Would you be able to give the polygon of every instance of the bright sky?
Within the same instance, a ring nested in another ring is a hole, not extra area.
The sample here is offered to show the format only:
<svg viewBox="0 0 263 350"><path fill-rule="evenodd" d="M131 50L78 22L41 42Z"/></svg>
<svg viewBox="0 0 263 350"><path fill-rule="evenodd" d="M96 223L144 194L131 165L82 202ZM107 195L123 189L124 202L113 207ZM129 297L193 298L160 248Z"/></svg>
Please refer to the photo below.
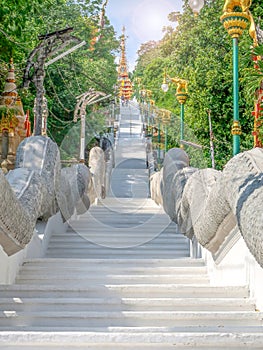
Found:
<svg viewBox="0 0 263 350"><path fill-rule="evenodd" d="M163 26L176 24L169 22L167 17L169 13L182 10L182 0L109 0L106 10L106 14L114 27L116 32L121 35L123 24L126 28L126 36L128 37L126 40L127 60L129 65L129 70L132 71L134 67L137 56L137 51L142 43L144 43L150 40L158 40L162 38L162 30Z"/></svg>

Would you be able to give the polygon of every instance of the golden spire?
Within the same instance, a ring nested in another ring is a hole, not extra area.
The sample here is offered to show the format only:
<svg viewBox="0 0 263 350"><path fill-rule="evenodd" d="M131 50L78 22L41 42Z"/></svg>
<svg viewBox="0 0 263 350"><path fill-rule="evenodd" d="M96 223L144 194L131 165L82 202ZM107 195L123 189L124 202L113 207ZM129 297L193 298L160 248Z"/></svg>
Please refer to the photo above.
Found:
<svg viewBox="0 0 263 350"><path fill-rule="evenodd" d="M10 64L6 81L3 94L2 95L1 104L4 104L8 106L14 104L17 98L18 94L16 89L17 89L15 82L16 82L14 70L13 58L10 59Z"/></svg>
<svg viewBox="0 0 263 350"><path fill-rule="evenodd" d="M13 58L11 58L8 72L4 89L2 96L0 100L0 105L5 105L10 107L15 106L19 111L21 115L25 115L24 114L22 103L19 95L18 95L15 76L15 71L14 67Z"/></svg>
<svg viewBox="0 0 263 350"><path fill-rule="evenodd" d="M128 100L131 98L132 92L132 84L129 78L127 65L126 54L126 46L125 39L126 41L125 32L125 27L124 25L122 30L121 45L121 54L120 61L118 69L119 92L119 96L123 99Z"/></svg>

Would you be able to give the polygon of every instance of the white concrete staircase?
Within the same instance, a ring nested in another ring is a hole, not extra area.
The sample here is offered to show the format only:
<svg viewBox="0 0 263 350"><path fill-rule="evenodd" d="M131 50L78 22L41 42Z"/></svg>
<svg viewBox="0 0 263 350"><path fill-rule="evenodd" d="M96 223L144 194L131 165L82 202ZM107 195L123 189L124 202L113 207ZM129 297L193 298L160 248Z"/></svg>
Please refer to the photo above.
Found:
<svg viewBox="0 0 263 350"><path fill-rule="evenodd" d="M202 349L207 350L232 349L263 349L262 313L257 311L246 286L215 287L210 285L206 268L203 259L190 259L189 254L189 244L186 238L177 233L175 225L171 223L161 209L145 196L146 171L140 162L143 144L139 138L132 140L128 139L121 140L117 153L121 164L113 175L112 195L81 217L76 217L70 222L71 226L65 234L53 234L46 257L39 259L26 260L21 268L14 285L0 285L0 349L16 350L77 349L137 350L148 349ZM124 164L124 160L131 160L135 153L138 160ZM127 151L127 144L131 145Z"/></svg>

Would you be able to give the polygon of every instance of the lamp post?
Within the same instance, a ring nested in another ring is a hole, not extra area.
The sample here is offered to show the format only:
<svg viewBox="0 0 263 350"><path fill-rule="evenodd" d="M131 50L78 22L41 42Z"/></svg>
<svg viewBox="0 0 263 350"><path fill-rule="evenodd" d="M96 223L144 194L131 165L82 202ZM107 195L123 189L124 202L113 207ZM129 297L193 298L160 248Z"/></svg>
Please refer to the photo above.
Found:
<svg viewBox="0 0 263 350"><path fill-rule="evenodd" d="M150 104L151 106L150 101L151 101L150 99L152 96L152 91L150 90L146 90L146 95L147 111L147 135L149 134L150 128Z"/></svg>
<svg viewBox="0 0 263 350"><path fill-rule="evenodd" d="M161 147L160 149L161 144L161 140L160 125L161 117L160 110L158 111L157 112L156 118L157 122L157 126L158 134L157 138L158 150L158 156L157 158L158 170L160 166L161 151Z"/></svg>
<svg viewBox="0 0 263 350"><path fill-rule="evenodd" d="M165 141L164 146L165 154L167 153L168 147L168 140L167 129L167 125L169 124L171 117L171 112L169 110L163 109L162 110L162 122L164 126L164 131Z"/></svg>
<svg viewBox="0 0 263 350"><path fill-rule="evenodd" d="M155 107L153 109L153 123L152 130L153 142L155 146L156 147L154 147L157 152L156 157L157 155L157 164L159 170L160 164L161 154L160 147L161 141L160 124L162 119L162 115L161 110ZM157 137L157 141L156 139Z"/></svg>
<svg viewBox="0 0 263 350"><path fill-rule="evenodd" d="M149 124L150 122L149 126L148 135L152 135L153 121L153 117L155 106L155 102L152 98L150 101L149 116Z"/></svg>
<svg viewBox="0 0 263 350"><path fill-rule="evenodd" d="M142 107L144 114L144 120L147 126L147 128L145 128L145 134L148 135L150 130L150 107L153 100L150 100L150 99L152 95L152 91L148 89L143 89L139 91L140 95L140 98L142 103Z"/></svg>
<svg viewBox="0 0 263 350"><path fill-rule="evenodd" d="M144 102L145 102L146 92L146 91L143 87L140 91L139 89L140 105L140 109L142 117L143 126L143 130L146 135L146 128L145 124L146 120L145 121L146 117L145 114L146 114Z"/></svg>
<svg viewBox="0 0 263 350"><path fill-rule="evenodd" d="M140 91L141 83L141 79L140 77L136 77L134 80L135 92L135 94L137 101L140 101Z"/></svg>
<svg viewBox="0 0 263 350"><path fill-rule="evenodd" d="M239 78L238 45L238 39L246 28L250 20L250 17L248 7L250 6L242 6L242 11L237 11L236 3L232 0L226 0L223 10L223 14L220 19L224 27L228 32L232 39L233 43L233 122L231 132L233 136L233 154L234 156L240 152L240 141L241 129L239 119Z"/></svg>
<svg viewBox="0 0 263 350"><path fill-rule="evenodd" d="M188 84L186 80L181 79L177 77L172 78L167 75L166 70L164 73L164 79L163 83L161 87L164 92L167 92L169 88L168 82L174 83L177 87L176 93L175 95L177 100L180 104L180 148L184 148L182 141L184 140L184 106L186 101L188 97L188 91L187 84Z"/></svg>
<svg viewBox="0 0 263 350"><path fill-rule="evenodd" d="M233 43L233 122L231 130L233 137L233 154L234 156L240 152L240 141L241 129L239 119L239 73L238 50L238 40L247 26L250 21L254 25L252 16L248 8L251 6L252 1L232 0L226 0L223 9L223 14L220 19L224 27L228 32L232 39ZM194 13L199 12L204 5L204 0L189 0L189 5L192 9ZM254 38L253 30L250 35Z"/></svg>

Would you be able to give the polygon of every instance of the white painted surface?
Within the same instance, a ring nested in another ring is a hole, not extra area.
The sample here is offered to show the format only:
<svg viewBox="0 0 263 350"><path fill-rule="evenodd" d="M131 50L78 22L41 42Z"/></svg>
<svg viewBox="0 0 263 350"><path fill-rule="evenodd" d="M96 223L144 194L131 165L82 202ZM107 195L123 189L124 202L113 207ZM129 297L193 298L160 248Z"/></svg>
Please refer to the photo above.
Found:
<svg viewBox="0 0 263 350"><path fill-rule="evenodd" d="M208 273L211 280L211 284L216 286L247 285L250 291L250 295L255 301L257 309L263 311L263 270L255 260L249 251L242 237L241 237L226 255L222 261L217 265L214 261L211 254L207 251L203 249L203 253L208 269Z"/></svg>
<svg viewBox="0 0 263 350"><path fill-rule="evenodd" d="M67 228L67 225L63 223L61 217L60 213L58 213L49 219L47 223L39 223L37 226L32 239L25 249L11 256L7 256L7 255L0 246L0 284L10 284L14 283L17 273L24 260L27 258L31 258L44 257L49 241L51 235L58 230L61 232L65 232Z"/></svg>

